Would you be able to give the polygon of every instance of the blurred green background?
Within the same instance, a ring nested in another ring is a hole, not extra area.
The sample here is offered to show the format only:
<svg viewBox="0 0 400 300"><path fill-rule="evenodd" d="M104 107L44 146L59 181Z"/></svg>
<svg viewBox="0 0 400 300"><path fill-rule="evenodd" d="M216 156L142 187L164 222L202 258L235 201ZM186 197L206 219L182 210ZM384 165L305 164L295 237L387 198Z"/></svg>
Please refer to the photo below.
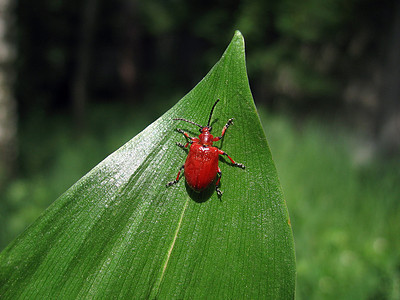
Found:
<svg viewBox="0 0 400 300"><path fill-rule="evenodd" d="M198 83L220 57L237 28L246 39L248 71L251 87L278 170L293 226L297 260L297 299L400 299L400 154L400 2L395 0L317 0L245 1L119 0L113 1L3 0L1 4L0 27L0 250L4 247L38 217L43 210L90 169L161 115Z"/></svg>

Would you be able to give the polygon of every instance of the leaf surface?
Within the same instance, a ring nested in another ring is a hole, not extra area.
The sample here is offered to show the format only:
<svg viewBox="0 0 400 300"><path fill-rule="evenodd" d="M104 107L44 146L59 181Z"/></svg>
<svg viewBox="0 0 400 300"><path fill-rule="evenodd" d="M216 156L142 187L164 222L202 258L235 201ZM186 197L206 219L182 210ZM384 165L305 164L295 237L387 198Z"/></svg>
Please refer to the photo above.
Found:
<svg viewBox="0 0 400 300"><path fill-rule="evenodd" d="M125 298L129 299L150 298L165 298L266 299L294 299L295 265L293 238L288 215L277 174L266 139L257 114L247 79L243 36L237 32L220 60L200 83L171 109L127 143L104 160L68 190L45 211L42 216L0 254L0 298L8 299L25 298ZM175 130L178 126L194 136L198 136L198 127L172 118L182 117L206 126L211 107L217 98L221 99L215 109L212 123L214 135L219 135L228 118L235 117L235 125L229 127L223 140L215 143L237 161L246 165L245 170L233 166L225 157L221 157L219 164L222 171L221 189L225 193L219 199L213 186L198 195L185 184L184 178L176 185L166 188L166 183L175 179L178 170L185 160L188 152L176 146L176 142L185 143L185 138Z"/></svg>

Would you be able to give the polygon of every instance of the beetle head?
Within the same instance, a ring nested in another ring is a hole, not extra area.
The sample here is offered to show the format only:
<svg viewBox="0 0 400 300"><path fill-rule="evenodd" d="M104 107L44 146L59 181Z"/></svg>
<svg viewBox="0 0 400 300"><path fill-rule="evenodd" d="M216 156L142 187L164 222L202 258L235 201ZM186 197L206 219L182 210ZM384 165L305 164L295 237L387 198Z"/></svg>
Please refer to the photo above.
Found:
<svg viewBox="0 0 400 300"><path fill-rule="evenodd" d="M211 132L212 128L211 126L203 126L205 127L201 127L199 131L201 132L199 133L202 133Z"/></svg>

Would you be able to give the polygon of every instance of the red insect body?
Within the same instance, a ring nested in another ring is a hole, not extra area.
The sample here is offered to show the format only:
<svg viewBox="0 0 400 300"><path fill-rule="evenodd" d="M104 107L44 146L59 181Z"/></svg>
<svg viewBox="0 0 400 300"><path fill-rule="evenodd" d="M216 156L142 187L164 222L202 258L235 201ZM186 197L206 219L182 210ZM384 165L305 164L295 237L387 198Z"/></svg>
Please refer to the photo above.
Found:
<svg viewBox="0 0 400 300"><path fill-rule="evenodd" d="M218 141L223 137L227 128L233 124L233 119L229 119L222 131L221 136L215 138L210 132L213 128L209 126L212 114L216 104L218 103L219 99L215 103L212 108L207 126L203 126L188 120L180 118L173 120L182 120L200 127L200 131L201 133L198 138L190 137L187 133L180 129L177 131L184 134L186 138L190 140L186 145L176 143L180 146L186 148L191 144L187 158L184 165L181 167L175 180L168 183L167 187L177 183L179 181L181 170L184 169L184 173L187 183L194 191L199 192L207 188L215 179L218 173L219 177L216 183L216 190L219 196L223 194L219 188L219 184L221 177L221 171L218 165L219 155L226 155L234 165L243 168L245 168L243 164L237 163L225 152L213 146L213 142Z"/></svg>
<svg viewBox="0 0 400 300"><path fill-rule="evenodd" d="M218 148L214 147L204 147L200 142L192 143L184 167L184 173L186 180L188 184L192 189L196 191L200 191L204 189L210 185L215 178L217 174L218 170L218 161L219 157Z"/></svg>

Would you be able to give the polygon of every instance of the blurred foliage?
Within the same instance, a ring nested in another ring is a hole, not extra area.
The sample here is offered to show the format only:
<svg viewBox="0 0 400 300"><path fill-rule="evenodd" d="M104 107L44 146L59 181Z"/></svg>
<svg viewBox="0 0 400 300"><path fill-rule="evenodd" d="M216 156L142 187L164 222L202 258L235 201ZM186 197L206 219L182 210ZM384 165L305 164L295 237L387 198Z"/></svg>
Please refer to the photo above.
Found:
<svg viewBox="0 0 400 300"><path fill-rule="evenodd" d="M171 94L186 92L201 79L218 56L235 29L241 30L248 45L248 67L255 98L271 106L283 106L298 110L317 110L321 108L338 108L342 103L343 89L353 75L366 72L361 66L374 59L382 52L380 46L386 38L395 1L347 0L265 1L261 0L209 1L156 0L142 1L117 0L112 2L98 0L99 7L91 52L89 94L91 99L107 101L118 98L131 102L140 102L155 96L157 90L167 87ZM80 31L83 17L81 1L38 1L20 0L17 5L18 55L18 82L17 89L21 112L37 109L49 110L69 106L72 80L77 61Z"/></svg>
<svg viewBox="0 0 400 300"><path fill-rule="evenodd" d="M351 141L355 138L338 124L322 125L321 121L310 120L300 126L290 121L287 115L275 116L264 114L263 123L279 173L292 221L296 247L298 280L296 294L298 299L398 299L400 295L400 271L400 241L398 237L400 230L400 209L399 196L400 164L398 159L391 161L377 161L364 165L356 165Z"/></svg>

